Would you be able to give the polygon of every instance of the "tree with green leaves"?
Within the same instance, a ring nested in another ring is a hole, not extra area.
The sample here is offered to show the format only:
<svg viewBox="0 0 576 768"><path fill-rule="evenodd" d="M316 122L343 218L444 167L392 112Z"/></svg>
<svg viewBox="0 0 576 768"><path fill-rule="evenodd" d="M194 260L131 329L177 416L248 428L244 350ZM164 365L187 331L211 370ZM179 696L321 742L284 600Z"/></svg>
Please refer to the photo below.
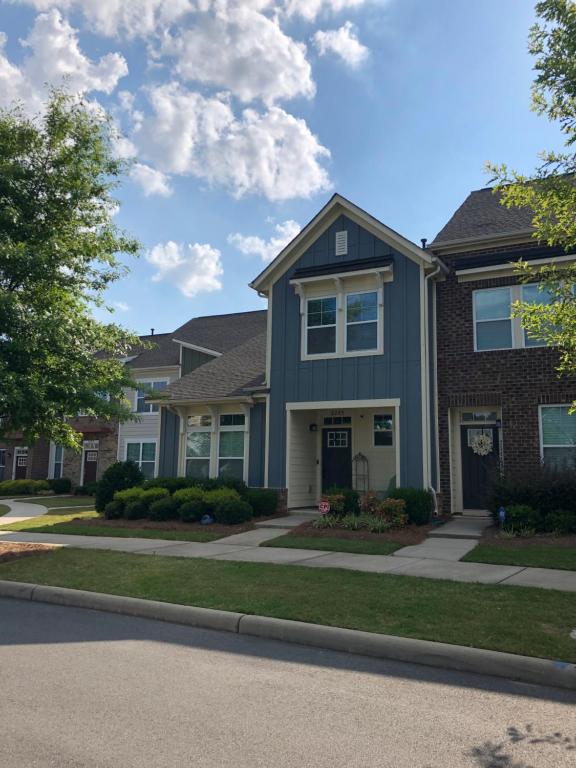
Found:
<svg viewBox="0 0 576 768"><path fill-rule="evenodd" d="M0 439L9 438L11 433L22 432L29 443L43 436L67 447L78 448L80 436L66 421L81 412L98 418L127 420L131 413L122 391L135 383L122 359L140 339L114 323L102 323L93 318L94 307L104 307L104 290L126 272L119 257L138 254L139 244L116 226L113 216L118 204L112 195L126 168L113 152L114 131L109 117L61 91L53 91L43 116L31 119L18 107L0 112Z"/></svg>
<svg viewBox="0 0 576 768"><path fill-rule="evenodd" d="M552 246L561 246L568 252L576 247L576 3L572 0L543 0L536 4L537 21L530 30L529 51L535 58L534 68L536 75L532 88L532 110L558 124L564 136L565 148L563 152L548 151L541 154L539 167L529 176L512 171L505 165L489 165L488 170L494 174L502 204L507 207L528 207L533 213L534 239ZM513 310L530 336L558 348L560 356L559 373L576 375L576 301L573 288L576 284L576 264L553 264L536 268L522 261L517 270L522 283L539 283L540 296L531 302L517 302Z"/></svg>

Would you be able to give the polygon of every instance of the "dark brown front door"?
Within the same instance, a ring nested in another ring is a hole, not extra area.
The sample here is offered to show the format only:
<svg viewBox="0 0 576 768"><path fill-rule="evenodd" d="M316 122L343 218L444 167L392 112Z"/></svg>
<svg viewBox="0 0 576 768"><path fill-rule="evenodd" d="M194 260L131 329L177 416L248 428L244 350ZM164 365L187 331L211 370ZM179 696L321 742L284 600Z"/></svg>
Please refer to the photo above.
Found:
<svg viewBox="0 0 576 768"><path fill-rule="evenodd" d="M491 473L497 470L499 461L499 431L497 426L461 426L461 433L463 504L464 509L484 509L486 505L486 498L488 481Z"/></svg>
<svg viewBox="0 0 576 768"><path fill-rule="evenodd" d="M352 459L351 428L332 428L322 430L322 486L323 492L332 487L351 488L352 484Z"/></svg>
<svg viewBox="0 0 576 768"><path fill-rule="evenodd" d="M84 454L84 460L83 483L85 485L96 481L98 460L98 450L85 449Z"/></svg>
<svg viewBox="0 0 576 768"><path fill-rule="evenodd" d="M21 449L15 448L15 460L14 479L25 479L27 474L28 454L27 449Z"/></svg>

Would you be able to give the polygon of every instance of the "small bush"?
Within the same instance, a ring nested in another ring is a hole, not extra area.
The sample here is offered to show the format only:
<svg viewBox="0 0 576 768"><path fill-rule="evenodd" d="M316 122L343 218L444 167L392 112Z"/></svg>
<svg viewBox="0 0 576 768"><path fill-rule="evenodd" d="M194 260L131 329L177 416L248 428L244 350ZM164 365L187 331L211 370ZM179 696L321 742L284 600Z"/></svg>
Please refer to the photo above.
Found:
<svg viewBox="0 0 576 768"><path fill-rule="evenodd" d="M544 523L547 531L560 535L576 534L576 515L574 512L567 510L555 510L547 515L544 519Z"/></svg>
<svg viewBox="0 0 576 768"><path fill-rule="evenodd" d="M250 504L253 509L253 513L254 517L272 516L277 513L278 505L278 493L275 489L253 488L247 488L244 498Z"/></svg>
<svg viewBox="0 0 576 768"><path fill-rule="evenodd" d="M535 531L541 528L542 520L540 513L528 505L510 505L506 510L506 515L503 528L511 532L520 533L521 530L527 530Z"/></svg>
<svg viewBox="0 0 576 768"><path fill-rule="evenodd" d="M388 498L399 499L403 499L406 504L406 512L409 522L416 525L424 525L430 522L434 506L432 493L428 490L408 487L400 487L391 491Z"/></svg>
<svg viewBox="0 0 576 768"><path fill-rule="evenodd" d="M199 522L207 512L207 506L203 498L200 496L183 503L179 508L178 513L180 518L183 522L192 523Z"/></svg>
<svg viewBox="0 0 576 768"><path fill-rule="evenodd" d="M146 518L148 510L146 504L139 500L133 500L125 505L123 513L124 518L128 520L134 520Z"/></svg>
<svg viewBox="0 0 576 768"><path fill-rule="evenodd" d="M71 480L67 478L56 478L52 479L49 479L48 482L50 489L56 494L66 494L70 493L72 485Z"/></svg>
<svg viewBox="0 0 576 768"><path fill-rule="evenodd" d="M204 498L207 508L207 513L215 517L216 508L222 501L230 500L239 501L240 497L239 493L233 489L222 488L217 490L208 491L204 494Z"/></svg>
<svg viewBox="0 0 576 768"><path fill-rule="evenodd" d="M143 488L139 487L132 487L134 488L129 488L115 492L114 495L113 500L121 503L125 506L131 502L139 500L144 492Z"/></svg>
<svg viewBox="0 0 576 768"><path fill-rule="evenodd" d="M101 479L97 484L95 492L95 507L98 512L103 512L105 507L108 502L113 500L115 492L136 486L141 486L144 480L144 477L139 467L132 461L116 462L108 467L104 472Z"/></svg>
<svg viewBox="0 0 576 768"><path fill-rule="evenodd" d="M141 488L137 489L141 491L139 498L139 500L143 501L147 506L150 509L155 502L169 497L170 495L168 490L164 488L152 488L145 490Z"/></svg>
<svg viewBox="0 0 576 768"><path fill-rule="evenodd" d="M113 500L107 504L104 510L104 518L112 520L121 518L123 513L124 508L124 504L122 502Z"/></svg>
<svg viewBox="0 0 576 768"><path fill-rule="evenodd" d="M0 482L0 495L8 496L11 495L34 495L38 493L51 490L48 481L44 480L18 479L16 480L7 480Z"/></svg>
<svg viewBox="0 0 576 768"><path fill-rule="evenodd" d="M315 520L312 522L313 527L320 529L335 529L340 527L340 522L342 518L335 516L331 514L326 514Z"/></svg>
<svg viewBox="0 0 576 768"><path fill-rule="evenodd" d="M173 495L174 500L179 504L183 504L199 499L204 499L205 493L201 488L197 487L188 487L176 491Z"/></svg>
<svg viewBox="0 0 576 768"><path fill-rule="evenodd" d="M249 521L253 516L253 510L249 503L239 498L234 498L229 496L223 498L216 503L214 510L214 517L216 522L225 525L237 525ZM220 491L214 491L210 493L220 493Z"/></svg>
<svg viewBox="0 0 576 768"><path fill-rule="evenodd" d="M565 510L576 513L576 472L572 471L556 470L538 464L527 471L491 477L488 489L488 508L494 517L498 520L498 510L502 506L506 509L512 505L527 505L539 511L543 518L558 510Z"/></svg>
<svg viewBox="0 0 576 768"><path fill-rule="evenodd" d="M344 500L343 503L343 510L344 514L349 514L356 515L360 514L360 494L355 490L348 488L332 487L326 491L326 496L329 497L338 496L338 497L342 496Z"/></svg>
<svg viewBox="0 0 576 768"><path fill-rule="evenodd" d="M191 487L197 482L189 478L181 477L159 477L147 480L146 480L142 486L146 490L153 488L165 488L172 494L180 489Z"/></svg>
<svg viewBox="0 0 576 768"><path fill-rule="evenodd" d="M74 487L74 491L73 492L75 496L81 496L88 495L88 487L84 485L79 485Z"/></svg>
<svg viewBox="0 0 576 768"><path fill-rule="evenodd" d="M330 507L330 511L329 514L336 517L346 515L345 506L346 500L344 494L339 492L334 493L327 493L322 496L322 501L328 503Z"/></svg>
<svg viewBox="0 0 576 768"><path fill-rule="evenodd" d="M172 497L168 496L154 501L149 507L149 516L151 520L160 521L165 521L175 519L178 517L178 503ZM165 489L157 489L160 490L167 490Z"/></svg>

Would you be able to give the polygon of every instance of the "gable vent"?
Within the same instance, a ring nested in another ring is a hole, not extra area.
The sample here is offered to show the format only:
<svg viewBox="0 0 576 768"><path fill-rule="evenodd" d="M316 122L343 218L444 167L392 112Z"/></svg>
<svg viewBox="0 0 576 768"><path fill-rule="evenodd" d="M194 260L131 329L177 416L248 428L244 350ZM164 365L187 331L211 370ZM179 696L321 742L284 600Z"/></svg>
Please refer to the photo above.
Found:
<svg viewBox="0 0 576 768"><path fill-rule="evenodd" d="M336 232L335 239L335 256L342 256L348 254L348 240L347 236L348 234L346 230L342 231Z"/></svg>

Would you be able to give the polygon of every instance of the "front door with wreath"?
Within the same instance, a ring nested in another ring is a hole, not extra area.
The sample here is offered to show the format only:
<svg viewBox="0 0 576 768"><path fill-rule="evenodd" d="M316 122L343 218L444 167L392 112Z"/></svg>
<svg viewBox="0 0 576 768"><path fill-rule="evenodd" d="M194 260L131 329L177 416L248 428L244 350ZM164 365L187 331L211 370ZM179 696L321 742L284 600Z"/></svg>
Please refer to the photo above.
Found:
<svg viewBox="0 0 576 768"><path fill-rule="evenodd" d="M461 426L461 433L463 504L464 509L482 509L486 508L488 482L491 474L497 470L499 461L499 435L497 426Z"/></svg>

